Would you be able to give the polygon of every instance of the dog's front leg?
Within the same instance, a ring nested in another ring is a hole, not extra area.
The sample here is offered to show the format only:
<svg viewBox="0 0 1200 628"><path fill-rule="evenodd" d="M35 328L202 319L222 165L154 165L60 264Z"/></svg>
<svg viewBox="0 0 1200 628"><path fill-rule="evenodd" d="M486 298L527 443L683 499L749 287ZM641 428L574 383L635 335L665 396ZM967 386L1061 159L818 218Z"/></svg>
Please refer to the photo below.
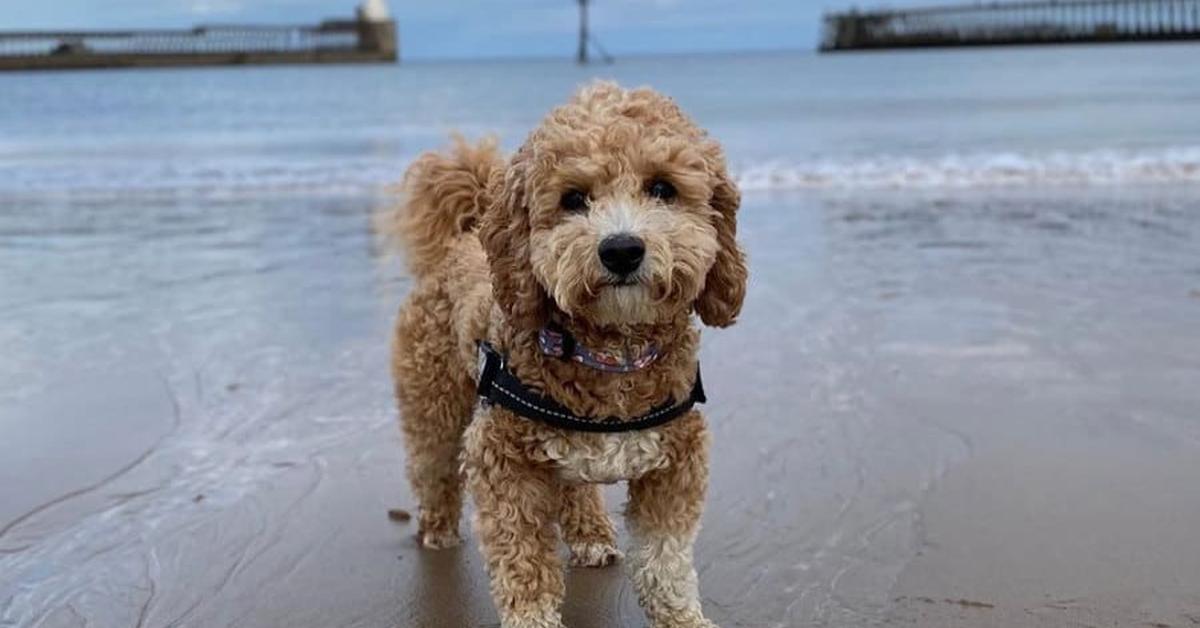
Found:
<svg viewBox="0 0 1200 628"><path fill-rule="evenodd" d="M490 578L491 592L501 619L501 628L562 628L560 609L564 593L564 569L557 551L558 540L555 526L558 514L560 489L553 471L548 465L531 460L518 444L519 439L494 422L478 418L468 430L465 454L468 487L476 505L475 527Z"/></svg>
<svg viewBox="0 0 1200 628"><path fill-rule="evenodd" d="M664 432L664 442L668 447L669 465L630 482L630 496L626 513L633 544L627 560L635 589L653 628L714 628L714 624L706 619L702 612L696 572L693 565L693 545L699 526L707 483L708 436L701 416L694 412Z"/></svg>

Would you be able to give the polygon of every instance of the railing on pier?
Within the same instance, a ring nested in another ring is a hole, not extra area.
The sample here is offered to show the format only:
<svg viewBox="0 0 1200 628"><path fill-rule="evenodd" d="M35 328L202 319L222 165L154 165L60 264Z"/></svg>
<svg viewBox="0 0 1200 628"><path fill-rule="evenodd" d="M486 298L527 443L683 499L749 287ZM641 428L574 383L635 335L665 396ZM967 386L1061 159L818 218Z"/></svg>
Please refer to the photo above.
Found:
<svg viewBox="0 0 1200 628"><path fill-rule="evenodd" d="M359 61L394 61L397 57L395 24L389 21L330 20L314 26L211 25L179 30L84 31L76 32L0 32L0 69L35 69L257 63L338 62Z"/></svg>
<svg viewBox="0 0 1200 628"><path fill-rule="evenodd" d="M858 11L826 15L821 50L826 51L890 48L989 45L1200 40L1200 0L1041 0L1033 1L942 6L898 10Z"/></svg>

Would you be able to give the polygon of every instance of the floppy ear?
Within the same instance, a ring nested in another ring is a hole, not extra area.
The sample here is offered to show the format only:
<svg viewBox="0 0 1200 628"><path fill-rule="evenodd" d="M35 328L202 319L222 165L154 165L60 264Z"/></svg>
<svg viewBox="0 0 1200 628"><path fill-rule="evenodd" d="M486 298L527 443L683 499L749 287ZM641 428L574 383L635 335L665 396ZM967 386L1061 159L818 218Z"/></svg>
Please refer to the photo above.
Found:
<svg viewBox="0 0 1200 628"><path fill-rule="evenodd" d="M709 205L717 212L714 219L719 247L714 264L707 274L704 287L695 304L695 310L706 325L717 327L726 327L733 324L740 312L746 291L747 271L745 254L736 240L736 214L740 204L740 193L728 175L720 149L714 145L708 152L712 175L716 179Z"/></svg>
<svg viewBox="0 0 1200 628"><path fill-rule="evenodd" d="M509 325L515 328L536 329L544 325L548 317L547 295L532 273L529 252L530 222L526 201L526 177L528 151L522 149L514 156L507 169L497 169L490 178L488 188L489 204L480 225L479 237L487 255L491 271L493 294Z"/></svg>

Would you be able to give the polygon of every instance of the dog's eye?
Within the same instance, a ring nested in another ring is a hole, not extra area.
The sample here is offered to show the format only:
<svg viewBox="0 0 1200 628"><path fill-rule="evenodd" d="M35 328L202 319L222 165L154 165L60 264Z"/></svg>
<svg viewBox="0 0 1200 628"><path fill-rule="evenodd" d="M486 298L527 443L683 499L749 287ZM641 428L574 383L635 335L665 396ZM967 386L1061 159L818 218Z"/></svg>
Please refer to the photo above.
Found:
<svg viewBox="0 0 1200 628"><path fill-rule="evenodd" d="M571 211L581 211L587 209L588 197L584 192L572 189L564 193L560 199L560 205L564 210Z"/></svg>
<svg viewBox="0 0 1200 628"><path fill-rule="evenodd" d="M646 191L649 196L659 199L665 202L669 202L675 199L678 193L675 187L670 183L661 179L653 179L647 184Z"/></svg>

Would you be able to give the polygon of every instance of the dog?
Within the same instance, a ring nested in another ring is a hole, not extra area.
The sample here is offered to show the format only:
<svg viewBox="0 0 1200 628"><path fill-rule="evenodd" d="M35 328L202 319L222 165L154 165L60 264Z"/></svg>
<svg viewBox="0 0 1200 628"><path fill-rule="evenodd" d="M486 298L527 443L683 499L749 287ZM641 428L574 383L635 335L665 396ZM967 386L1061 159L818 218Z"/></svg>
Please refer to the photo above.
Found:
<svg viewBox="0 0 1200 628"><path fill-rule="evenodd" d="M465 484L476 506L474 526L484 556L493 598L504 628L560 628L565 575L557 547L561 532L574 566L600 567L624 560L649 623L656 628L713 627L703 614L692 556L707 487L709 437L702 413L681 400L695 400L699 389L699 324L722 328L735 323L745 296L747 273L746 257L735 236L740 194L727 169L722 149L670 99L648 88L628 90L607 81L584 86L566 104L552 110L508 160L491 140L469 144L460 139L447 152L422 154L405 172L402 201L392 217L416 284L398 313L392 352L392 368L407 456L407 473L419 504L418 539L426 549L456 545ZM633 540L626 559L617 548L615 529L605 510L600 484L628 481L627 527ZM480 347L499 357L498 367L520 384L516 394L494 395L501 403L481 402ZM509 398L522 395L559 408L545 416L575 423L549 423L523 415ZM663 408L678 415L667 423L623 431L624 421L661 421Z"/></svg>

